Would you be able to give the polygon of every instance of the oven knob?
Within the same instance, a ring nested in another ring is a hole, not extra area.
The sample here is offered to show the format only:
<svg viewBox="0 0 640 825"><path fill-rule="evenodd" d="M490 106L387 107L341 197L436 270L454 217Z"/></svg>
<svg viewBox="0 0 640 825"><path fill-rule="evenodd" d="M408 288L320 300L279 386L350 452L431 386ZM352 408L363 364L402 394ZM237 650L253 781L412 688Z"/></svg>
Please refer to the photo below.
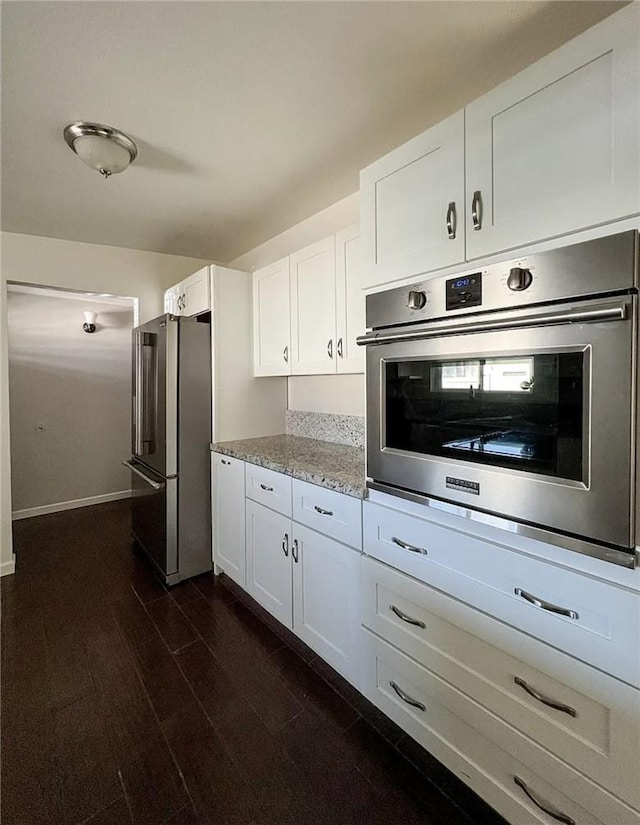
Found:
<svg viewBox="0 0 640 825"><path fill-rule="evenodd" d="M410 309L417 310L421 309L425 306L426 302L426 293L422 291L410 291L408 295L408 301L407 305Z"/></svg>
<svg viewBox="0 0 640 825"><path fill-rule="evenodd" d="M530 270L518 267L514 267L510 271L507 281L508 288L513 291L524 291L531 285L533 278L532 274Z"/></svg>

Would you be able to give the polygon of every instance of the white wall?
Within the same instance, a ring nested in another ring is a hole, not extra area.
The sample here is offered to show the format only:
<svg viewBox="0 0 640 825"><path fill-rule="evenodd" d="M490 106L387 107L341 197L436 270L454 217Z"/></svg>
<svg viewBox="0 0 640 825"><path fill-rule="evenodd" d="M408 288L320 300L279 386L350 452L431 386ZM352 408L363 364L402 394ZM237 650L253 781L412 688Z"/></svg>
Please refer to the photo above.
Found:
<svg viewBox="0 0 640 825"><path fill-rule="evenodd" d="M74 293L28 294L8 290L9 371L11 430L12 508L15 516L36 508L126 493L130 487L130 478L121 461L130 454L131 333L133 325L133 302L77 300ZM97 331L88 335L82 328L84 310L98 312Z"/></svg>
<svg viewBox="0 0 640 825"><path fill-rule="evenodd" d="M262 267L296 251L341 229L359 222L359 193L356 192L235 259L229 266L247 271ZM364 416L364 375L343 375L339 376L297 376L288 378L288 409L356 415Z"/></svg>
<svg viewBox="0 0 640 825"><path fill-rule="evenodd" d="M11 535L10 454L6 288L6 280L86 291L138 297L140 301L140 320L143 321L162 313L164 289L207 263L203 260L113 247L3 232L1 236L0 325L0 574L12 571Z"/></svg>

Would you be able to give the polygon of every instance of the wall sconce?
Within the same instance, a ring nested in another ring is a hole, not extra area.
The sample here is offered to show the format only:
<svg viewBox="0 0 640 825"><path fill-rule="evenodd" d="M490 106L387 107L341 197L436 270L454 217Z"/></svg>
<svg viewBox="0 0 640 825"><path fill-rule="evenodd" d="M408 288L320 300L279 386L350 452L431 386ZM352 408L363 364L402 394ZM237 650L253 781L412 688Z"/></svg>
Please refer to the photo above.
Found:
<svg viewBox="0 0 640 825"><path fill-rule="evenodd" d="M83 313L85 321L83 325L83 330L87 333L94 333L96 330L96 325L97 313L90 311L86 311Z"/></svg>
<svg viewBox="0 0 640 825"><path fill-rule="evenodd" d="M87 166L98 171L105 179L114 174L124 171L135 159L137 155L137 147L135 143L130 137L116 129L102 124L83 122L77 122L67 126L64 130L64 138L68 145Z"/></svg>

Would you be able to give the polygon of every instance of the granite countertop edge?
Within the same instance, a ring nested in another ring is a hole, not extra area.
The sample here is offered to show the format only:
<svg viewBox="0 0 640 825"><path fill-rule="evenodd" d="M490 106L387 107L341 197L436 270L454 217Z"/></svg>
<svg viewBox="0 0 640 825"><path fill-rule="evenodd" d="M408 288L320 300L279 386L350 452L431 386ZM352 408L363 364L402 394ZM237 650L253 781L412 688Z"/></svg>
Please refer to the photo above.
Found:
<svg viewBox="0 0 640 825"><path fill-rule="evenodd" d="M267 436L263 439L257 438L243 440L212 443L210 447L212 452L230 456L249 463L356 498L364 499L366 495L364 460L364 451L358 447L295 436ZM350 456L355 467L334 472L327 468L322 468L323 456L333 453L342 456ZM276 458L273 454L273 443L286 445L287 455Z"/></svg>

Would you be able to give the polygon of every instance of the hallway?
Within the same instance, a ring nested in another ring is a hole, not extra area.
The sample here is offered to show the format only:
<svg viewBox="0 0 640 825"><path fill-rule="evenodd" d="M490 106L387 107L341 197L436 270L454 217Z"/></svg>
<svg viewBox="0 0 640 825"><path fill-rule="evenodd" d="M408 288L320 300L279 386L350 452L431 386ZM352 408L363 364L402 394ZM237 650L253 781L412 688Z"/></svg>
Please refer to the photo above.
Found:
<svg viewBox="0 0 640 825"><path fill-rule="evenodd" d="M122 501L15 522L17 574L2 579L2 816L3 825L125 825L194 825L201 822L222 825L419 825L498 825L502 820L286 630L281 629L235 591L206 575L166 591L129 543L129 502Z"/></svg>

